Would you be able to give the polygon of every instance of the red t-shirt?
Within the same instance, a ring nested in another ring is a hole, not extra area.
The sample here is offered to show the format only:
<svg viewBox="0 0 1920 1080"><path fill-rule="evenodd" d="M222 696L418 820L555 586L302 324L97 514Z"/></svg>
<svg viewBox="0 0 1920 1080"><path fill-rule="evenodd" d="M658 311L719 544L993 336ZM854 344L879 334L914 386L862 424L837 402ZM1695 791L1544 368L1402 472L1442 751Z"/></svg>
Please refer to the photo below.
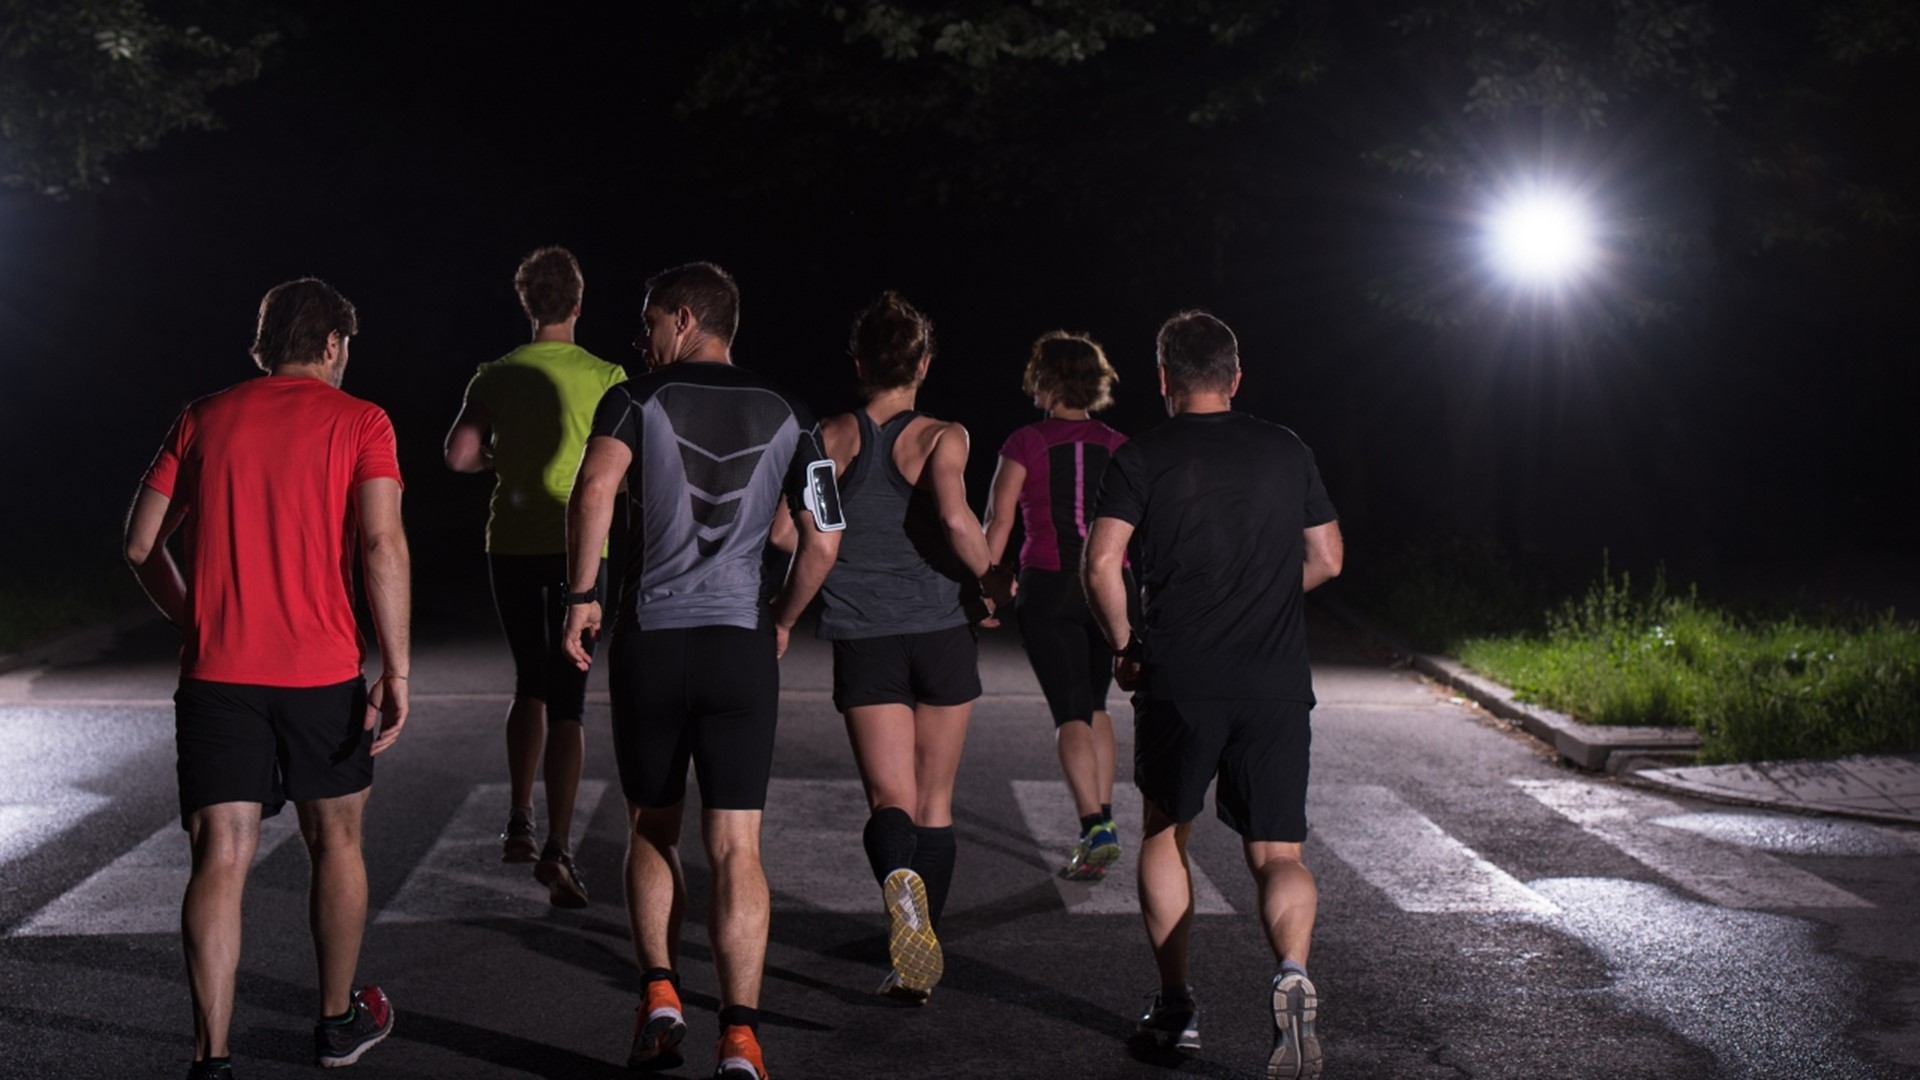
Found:
<svg viewBox="0 0 1920 1080"><path fill-rule="evenodd" d="M182 654L182 676L210 681L285 687L333 686L360 676L365 652L352 605L353 559L359 547L354 488L375 478L400 479L393 428L383 410L314 378L262 376L192 403L178 418L142 482L186 512L182 525L187 603Z"/></svg>

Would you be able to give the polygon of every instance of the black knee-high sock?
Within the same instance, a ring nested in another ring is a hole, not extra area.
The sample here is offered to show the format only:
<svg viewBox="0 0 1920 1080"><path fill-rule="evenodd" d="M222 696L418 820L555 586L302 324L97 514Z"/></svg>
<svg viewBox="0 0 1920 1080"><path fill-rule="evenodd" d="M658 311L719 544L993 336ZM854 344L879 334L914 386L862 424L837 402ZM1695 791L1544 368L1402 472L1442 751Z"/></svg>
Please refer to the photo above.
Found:
<svg viewBox="0 0 1920 1080"><path fill-rule="evenodd" d="M888 874L896 869L913 866L916 848L916 830L911 816L900 807L888 806L873 811L863 831L863 843L876 882L883 885Z"/></svg>
<svg viewBox="0 0 1920 1080"><path fill-rule="evenodd" d="M916 827L917 840L911 867L922 879L927 890L931 922L937 930L952 881L956 858L956 845L954 827L949 826L937 828Z"/></svg>

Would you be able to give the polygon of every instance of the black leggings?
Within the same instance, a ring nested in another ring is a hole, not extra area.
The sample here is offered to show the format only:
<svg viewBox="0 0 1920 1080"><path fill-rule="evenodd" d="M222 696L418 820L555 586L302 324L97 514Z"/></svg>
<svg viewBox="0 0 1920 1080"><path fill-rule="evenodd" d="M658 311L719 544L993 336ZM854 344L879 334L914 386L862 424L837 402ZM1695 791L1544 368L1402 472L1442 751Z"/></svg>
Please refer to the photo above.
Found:
<svg viewBox="0 0 1920 1080"><path fill-rule="evenodd" d="M578 721L582 719L588 673L580 671L566 654L561 639L567 612L562 600L567 586L567 557L563 555L490 555L489 564L494 602L515 663L515 696L544 702L548 719ZM603 559L596 585L604 593L606 569ZM585 644L590 655L595 643Z"/></svg>
<svg viewBox="0 0 1920 1080"><path fill-rule="evenodd" d="M1075 720L1090 722L1093 712L1106 710L1113 654L1089 609L1077 573L1024 568L1019 575L1016 615L1026 653L1050 708L1056 726Z"/></svg>

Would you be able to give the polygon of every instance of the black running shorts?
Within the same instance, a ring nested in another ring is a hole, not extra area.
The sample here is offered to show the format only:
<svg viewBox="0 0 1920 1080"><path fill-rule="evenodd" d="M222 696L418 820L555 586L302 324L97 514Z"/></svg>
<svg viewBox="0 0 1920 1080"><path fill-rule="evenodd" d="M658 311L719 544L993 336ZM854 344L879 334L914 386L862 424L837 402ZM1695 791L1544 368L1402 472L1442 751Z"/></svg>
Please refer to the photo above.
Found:
<svg viewBox="0 0 1920 1080"><path fill-rule="evenodd" d="M779 680L774 638L771 631L712 626L686 629L616 630L609 645L609 674L615 755L623 790L628 801L643 808L669 807L685 798L687 767L691 759L704 809L764 810L775 739Z"/></svg>
<svg viewBox="0 0 1920 1080"><path fill-rule="evenodd" d="M182 825L200 808L228 802L260 803L263 817L277 814L288 800L298 803L350 795L371 786L374 766L369 752L374 733L364 729L367 696L364 681L358 678L332 686L292 688L225 683L183 678L175 695L177 769Z"/></svg>
<svg viewBox="0 0 1920 1080"><path fill-rule="evenodd" d="M978 647L973 626L965 625L923 633L840 640L833 641L835 707L843 712L854 707L883 704L958 706L979 698L982 689L978 671Z"/></svg>
<svg viewBox="0 0 1920 1080"><path fill-rule="evenodd" d="M583 714L588 674L580 670L565 653L562 638L567 612L563 600L568 577L567 555L493 555L489 555L490 578L496 609L515 664L515 696L544 702L548 720L580 720ZM606 573L603 559L597 583L603 594ZM585 644L590 656L596 644L590 640Z"/></svg>
<svg viewBox="0 0 1920 1080"><path fill-rule="evenodd" d="M1290 701L1162 701L1135 694L1135 782L1143 796L1179 823L1193 821L1203 809L1207 787L1218 778L1215 800L1217 817L1247 840L1303 842L1307 833L1305 803L1309 772L1310 704Z"/></svg>
<svg viewBox="0 0 1920 1080"><path fill-rule="evenodd" d="M1088 606L1078 575L1070 572L1025 569L1020 572L1015 611L1024 649L1051 711L1055 727L1073 720L1089 722L1094 711L1105 711L1112 670L1112 652Z"/></svg>

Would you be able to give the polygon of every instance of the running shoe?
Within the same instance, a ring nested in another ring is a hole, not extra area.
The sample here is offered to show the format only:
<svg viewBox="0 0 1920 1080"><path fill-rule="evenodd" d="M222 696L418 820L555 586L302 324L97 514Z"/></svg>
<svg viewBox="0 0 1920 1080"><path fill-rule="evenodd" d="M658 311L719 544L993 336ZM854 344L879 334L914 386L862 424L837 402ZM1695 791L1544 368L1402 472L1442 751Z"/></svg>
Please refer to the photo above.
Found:
<svg viewBox="0 0 1920 1080"><path fill-rule="evenodd" d="M931 991L943 975L944 967L943 954L931 923L924 881L915 871L903 868L892 871L885 880L883 894L890 919L889 948L890 958L900 986L910 991Z"/></svg>
<svg viewBox="0 0 1920 1080"><path fill-rule="evenodd" d="M1268 1080L1318 1080L1322 1070L1322 1052L1315 1031L1317 1012L1317 991L1303 971L1287 968L1273 978L1271 995L1273 1020L1272 1047L1266 1074Z"/></svg>
<svg viewBox="0 0 1920 1080"><path fill-rule="evenodd" d="M230 1061L212 1062L202 1060L193 1062L187 1075L187 1080L232 1080L233 1072Z"/></svg>
<svg viewBox="0 0 1920 1080"><path fill-rule="evenodd" d="M763 1062L762 1052L753 1029L744 1025L733 1025L725 1028L718 1044L715 1080L767 1080L768 1074Z"/></svg>
<svg viewBox="0 0 1920 1080"><path fill-rule="evenodd" d="M909 1005L924 1006L931 997L931 988L915 989L902 985L898 972L891 969L875 993Z"/></svg>
<svg viewBox="0 0 1920 1080"><path fill-rule="evenodd" d="M1066 865L1061 872L1062 877L1071 880L1094 881L1103 880L1110 867L1119 859L1122 850L1117 835L1117 830L1112 820L1107 820L1089 830L1076 844Z"/></svg>
<svg viewBox="0 0 1920 1080"><path fill-rule="evenodd" d="M1198 1050L1201 1046L1198 1029L1198 1005L1189 994L1187 1001L1177 1002L1169 1001L1160 989L1149 993L1149 1006L1137 1022L1134 1039L1159 1051L1182 1050L1187 1051Z"/></svg>
<svg viewBox="0 0 1920 1080"><path fill-rule="evenodd" d="M654 979L646 984L644 1003L636 1009L635 1030L628 1060L628 1068L650 1071L678 1068L684 1061L678 1046L688 1032L679 998L672 982L667 979Z"/></svg>
<svg viewBox="0 0 1920 1080"><path fill-rule="evenodd" d="M512 808L507 824L501 835L502 847L502 863L532 863L537 861L537 847L534 836L534 824L531 814L525 808Z"/></svg>
<svg viewBox="0 0 1920 1080"><path fill-rule="evenodd" d="M553 906L572 909L587 908L589 901L584 882L572 859L570 852L549 843L542 852L533 872L536 880L549 888L550 902Z"/></svg>
<svg viewBox="0 0 1920 1080"><path fill-rule="evenodd" d="M395 1017L389 998L378 986L369 985L352 992L350 1001L351 1019L341 1023L322 1020L315 1028L316 1055L320 1066L330 1068L355 1064L367 1050L387 1037L393 1029Z"/></svg>

